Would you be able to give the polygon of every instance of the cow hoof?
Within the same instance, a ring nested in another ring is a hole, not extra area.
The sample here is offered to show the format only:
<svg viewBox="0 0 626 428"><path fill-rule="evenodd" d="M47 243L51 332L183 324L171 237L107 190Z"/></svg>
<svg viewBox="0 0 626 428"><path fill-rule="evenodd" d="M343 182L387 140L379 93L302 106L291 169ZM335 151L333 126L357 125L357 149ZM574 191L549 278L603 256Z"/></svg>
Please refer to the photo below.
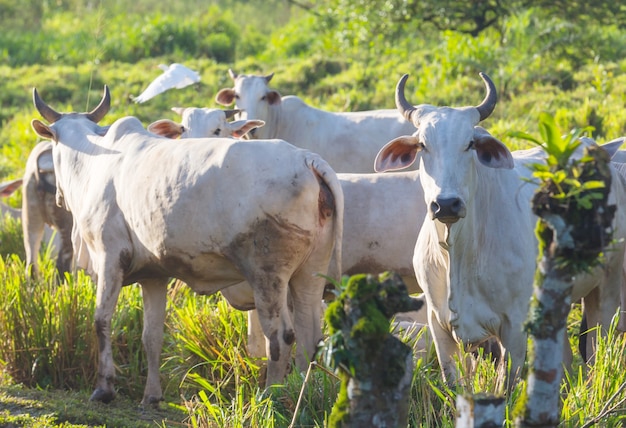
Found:
<svg viewBox="0 0 626 428"><path fill-rule="evenodd" d="M159 402L164 401L162 397L156 398L158 397L152 396L146 396L148 397L144 397L141 403L142 407L145 408L150 407L155 408L159 407Z"/></svg>
<svg viewBox="0 0 626 428"><path fill-rule="evenodd" d="M106 404L110 403L114 398L115 397L115 393L111 391L106 391L99 388L97 388L92 394L90 398L90 401L98 401L102 402Z"/></svg>

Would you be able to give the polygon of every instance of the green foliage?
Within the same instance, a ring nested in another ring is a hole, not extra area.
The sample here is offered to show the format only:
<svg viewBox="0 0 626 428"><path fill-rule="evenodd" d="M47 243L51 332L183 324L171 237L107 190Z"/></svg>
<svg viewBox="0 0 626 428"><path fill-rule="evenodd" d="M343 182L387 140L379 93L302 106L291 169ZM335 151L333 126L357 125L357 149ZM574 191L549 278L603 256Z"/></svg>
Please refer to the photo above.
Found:
<svg viewBox="0 0 626 428"><path fill-rule="evenodd" d="M623 404L626 399L626 373L624 369L624 357L626 350L626 336L616 329L619 316L615 316L607 334L599 337L595 357L595 364L587 369L586 374L583 367L572 373L566 373L566 381L563 389L568 392L563 397L563 403L561 415L562 420L567 422L569 426L622 426L626 420Z"/></svg>
<svg viewBox="0 0 626 428"><path fill-rule="evenodd" d="M543 112L539 117L539 128L541 139L537 139L529 134L521 132L511 132L510 136L526 139L536 144L544 149L547 155L546 164L532 164L533 171L532 175L547 186L554 186L555 190L550 196L564 204L573 201L575 209L591 209L593 200L602 199L602 193L592 191L604 188L604 182L597 180L582 180L584 163L592 161L588 156L578 160L571 160L571 157L581 143L579 139L584 133L592 130L591 126L584 129L574 129L562 136L552 116Z"/></svg>
<svg viewBox="0 0 626 428"><path fill-rule="evenodd" d="M8 256L14 254L21 260L25 260L25 252L23 240L23 235L21 221L12 217L7 213L3 218L0 213L0 257L3 258Z"/></svg>
<svg viewBox="0 0 626 428"><path fill-rule="evenodd" d="M512 132L511 135L529 140L543 148L547 155L546 164L532 164L533 177L539 180L540 185L535 194L532 202L533 212L540 217L536 229L536 234L539 240L539 257L547 257L555 261L561 269L567 269L573 275L587 271L601 262L604 248L611 240L612 220L616 207L607 205L611 176L608 164L610 160L608 154L597 146L584 147L582 157L574 158L572 156L581 143L579 138L585 130L575 129L562 136L552 116L545 113L539 117L539 124L541 139L537 139L525 133Z"/></svg>
<svg viewBox="0 0 626 428"><path fill-rule="evenodd" d="M56 284L52 263L48 262L42 268L43 280L26 280L25 275L25 264L15 256L0 261L0 272L2 272L4 288L0 302L0 329L5 332L6 341L0 352L0 361L15 381L30 386L82 389L93 380L95 338L92 332L92 316L93 286L87 285L84 276L76 279L69 278L69 282L62 287Z"/></svg>
<svg viewBox="0 0 626 428"><path fill-rule="evenodd" d="M220 403L228 402L241 392L244 386L257 385L260 374L259 362L249 357L245 345L245 339L247 332L246 313L234 309L219 295L207 297L197 296L183 284L177 281L170 291L168 329L171 333L171 341L170 348L177 350L165 358L177 382L183 381L188 387L197 387L199 381L213 399ZM249 392L253 389L248 387L243 389Z"/></svg>

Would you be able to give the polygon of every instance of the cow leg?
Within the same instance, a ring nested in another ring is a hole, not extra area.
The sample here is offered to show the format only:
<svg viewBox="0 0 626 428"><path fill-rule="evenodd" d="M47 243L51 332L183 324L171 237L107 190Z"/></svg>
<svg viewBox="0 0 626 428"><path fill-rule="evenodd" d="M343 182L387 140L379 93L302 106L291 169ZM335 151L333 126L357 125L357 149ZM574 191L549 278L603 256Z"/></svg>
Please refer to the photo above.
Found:
<svg viewBox="0 0 626 428"><path fill-rule="evenodd" d="M281 383L285 378L291 356L292 345L295 341L295 333L287 303L288 280L278 277L274 277L269 280L256 282L255 293L255 303L260 323L266 339L266 354L268 358L266 385Z"/></svg>
<svg viewBox="0 0 626 428"><path fill-rule="evenodd" d="M325 284L325 279L315 274L321 270L305 268L299 271L292 277L290 291L290 295L293 305L292 311L296 336L296 366L301 371L306 371L310 362L313 358L315 354L317 345L322 338L321 325L321 313L322 301Z"/></svg>
<svg viewBox="0 0 626 428"><path fill-rule="evenodd" d="M142 341L146 354L148 371L146 384L143 397L141 404L145 406L150 405L156 405L163 399L160 381L160 362L163 340L163 332L166 313L167 287L168 279L160 279L142 280L141 284L144 309Z"/></svg>
<svg viewBox="0 0 626 428"><path fill-rule="evenodd" d="M597 287L591 291L588 295L583 298L584 308L584 312L586 316L588 329L589 332L586 337L586 355L588 364L593 364L595 360L595 354L597 343L598 334L605 334L619 305L620 297L618 293L610 293L609 290L601 290Z"/></svg>
<svg viewBox="0 0 626 428"><path fill-rule="evenodd" d="M122 284L123 276L119 266L119 259L114 260L107 259L104 263L97 263L104 268L98 273L98 278L95 315L95 327L99 348L99 357L96 387L90 398L93 401L101 401L107 404L114 399L115 395L114 385L115 375L115 369L112 355L111 334L111 321L118 299Z"/></svg>
<svg viewBox="0 0 626 428"><path fill-rule="evenodd" d="M23 204L22 219L23 236L26 258L27 276L38 275L38 256L44 231L45 223L44 219L39 210L27 207L26 200Z"/></svg>
<svg viewBox="0 0 626 428"><path fill-rule="evenodd" d="M526 357L527 337L520 325L511 325L508 323L504 323L501 327L501 336L500 340L503 348L503 356L501 364L508 364L510 358L510 369L506 375L506 386L508 391L512 390L518 380L522 375L522 371Z"/></svg>
<svg viewBox="0 0 626 428"><path fill-rule="evenodd" d="M247 347L249 355L254 358L262 358L266 356L265 351L265 341L258 314L256 310L250 310L247 312L248 318Z"/></svg>
<svg viewBox="0 0 626 428"><path fill-rule="evenodd" d="M563 364L565 368L568 372L571 371L573 362L573 354L571 346L569 341L569 337L566 329L565 328L563 347L564 345L563 354Z"/></svg>
<svg viewBox="0 0 626 428"><path fill-rule="evenodd" d="M459 375L454 357L456 355L461 357L459 345L447 331L443 329L434 315L434 312L429 311L428 319L430 331L434 342L438 360L441 368L444 381L451 387L455 387L458 380Z"/></svg>
<svg viewBox="0 0 626 428"><path fill-rule="evenodd" d="M61 247L59 250L57 257L56 266L57 272L62 280L65 272L71 272L74 253L72 241L72 226L73 220L71 215L68 211L57 209L50 214L54 217L54 225L58 225L57 232L60 236Z"/></svg>

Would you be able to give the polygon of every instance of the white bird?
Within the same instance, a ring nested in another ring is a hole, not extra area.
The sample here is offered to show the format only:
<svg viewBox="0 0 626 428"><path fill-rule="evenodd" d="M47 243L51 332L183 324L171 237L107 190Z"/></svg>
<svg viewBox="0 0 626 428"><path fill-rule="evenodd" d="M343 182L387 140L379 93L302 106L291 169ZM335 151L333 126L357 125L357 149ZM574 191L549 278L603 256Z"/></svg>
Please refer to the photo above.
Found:
<svg viewBox="0 0 626 428"><path fill-rule="evenodd" d="M174 88L180 89L200 81L200 75L196 72L178 63L174 63L169 66L165 64L161 64L157 66L165 72L151 82L145 90L138 96L134 98L134 101L138 103L142 103L165 91Z"/></svg>

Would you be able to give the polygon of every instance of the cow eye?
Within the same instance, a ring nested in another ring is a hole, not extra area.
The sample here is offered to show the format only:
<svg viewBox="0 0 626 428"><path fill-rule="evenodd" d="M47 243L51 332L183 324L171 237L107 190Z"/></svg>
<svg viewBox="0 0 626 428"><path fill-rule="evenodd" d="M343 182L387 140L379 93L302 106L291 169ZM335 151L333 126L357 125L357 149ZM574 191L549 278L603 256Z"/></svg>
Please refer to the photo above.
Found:
<svg viewBox="0 0 626 428"><path fill-rule="evenodd" d="M466 150L467 151L468 151L474 148L475 142L474 140L470 140L470 141Z"/></svg>
<svg viewBox="0 0 626 428"><path fill-rule="evenodd" d="M221 130L222 129L218 128L214 131L213 135L218 136L220 135L221 131Z"/></svg>
<svg viewBox="0 0 626 428"><path fill-rule="evenodd" d="M267 97L266 95L265 95L261 97L261 101L265 101Z"/></svg>
<svg viewBox="0 0 626 428"><path fill-rule="evenodd" d="M235 99L238 99L236 100L240 99L240 98L239 94L235 94Z"/></svg>

